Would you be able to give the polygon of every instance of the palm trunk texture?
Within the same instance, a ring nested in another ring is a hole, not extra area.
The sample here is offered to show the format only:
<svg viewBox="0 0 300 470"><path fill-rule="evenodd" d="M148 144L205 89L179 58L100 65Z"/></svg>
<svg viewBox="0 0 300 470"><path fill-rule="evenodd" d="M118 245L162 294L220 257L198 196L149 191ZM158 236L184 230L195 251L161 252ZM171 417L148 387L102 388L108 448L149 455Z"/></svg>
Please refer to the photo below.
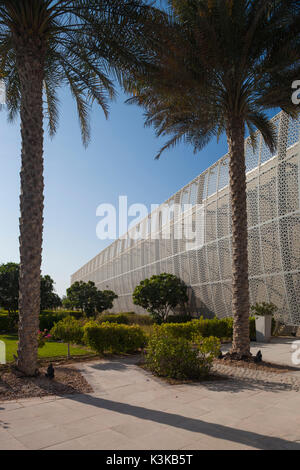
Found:
<svg viewBox="0 0 300 470"><path fill-rule="evenodd" d="M248 279L247 222L246 174L244 144L244 124L243 119L237 117L230 120L227 130L227 137L230 159L229 167L232 220L232 311L234 319L233 332L233 340L231 354L239 359L250 356L249 321L249 283Z"/></svg>
<svg viewBox="0 0 300 470"><path fill-rule="evenodd" d="M44 49L38 38L29 38L21 40L20 37L15 38L17 55L17 64L20 82L21 94L21 108L20 113L22 146L21 157L20 234L20 269L19 292L19 336L17 368L28 376L37 374L37 364L38 346L37 335L39 327L40 299L40 284L42 249L43 217L44 198L43 193L44 188L43 171L43 75Z"/></svg>

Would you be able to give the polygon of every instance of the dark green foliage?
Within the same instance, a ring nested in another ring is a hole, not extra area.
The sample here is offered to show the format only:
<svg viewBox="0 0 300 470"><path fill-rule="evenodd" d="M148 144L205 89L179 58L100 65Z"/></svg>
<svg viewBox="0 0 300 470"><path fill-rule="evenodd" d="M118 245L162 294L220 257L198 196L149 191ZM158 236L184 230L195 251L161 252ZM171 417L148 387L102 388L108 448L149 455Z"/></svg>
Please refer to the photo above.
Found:
<svg viewBox="0 0 300 470"><path fill-rule="evenodd" d="M137 314L133 312L129 312L127 313L123 313L126 315L129 324L148 325L152 325L154 322L152 316L144 314Z"/></svg>
<svg viewBox="0 0 300 470"><path fill-rule="evenodd" d="M191 315L187 314L174 314L176 315L171 315L166 319L166 323L185 323L192 320L193 318Z"/></svg>
<svg viewBox="0 0 300 470"><path fill-rule="evenodd" d="M176 337L162 327L167 325L155 326L155 331L151 336L147 347L146 362L149 368L157 375L177 379L197 379L207 376L211 367L213 358L218 356L220 349L220 341L216 338L212 337L206 338L202 338L199 336L193 337L193 342L182 337Z"/></svg>
<svg viewBox="0 0 300 470"><path fill-rule="evenodd" d="M15 263L8 263L0 265L0 306L6 310L7 310L11 319L11 327L13 328L14 324L16 325L18 318L16 313L18 309L19 291L19 264ZM57 308L61 306L61 299L54 291L54 280L48 275L41 276L40 292L41 298L41 310Z"/></svg>
<svg viewBox="0 0 300 470"><path fill-rule="evenodd" d="M156 322L160 323L165 321L170 313L174 312L175 308L180 305L184 305L188 301L187 292L187 287L183 281L173 274L166 273L162 273L158 275L154 275L149 279L144 279L135 289L133 293L133 303L142 307L148 311L152 315Z"/></svg>
<svg viewBox="0 0 300 470"><path fill-rule="evenodd" d="M232 318L228 318L220 319L216 318L212 319L204 319L203 317L184 323L166 323L161 325L161 331L172 334L175 338L183 338L191 340L194 335L199 335L203 337L207 337L214 336L220 338L231 338L233 330L233 322Z"/></svg>
<svg viewBox="0 0 300 470"><path fill-rule="evenodd" d="M118 296L114 291L110 290L104 290L102 291L98 290L95 299L95 308L96 312L100 313L113 307L113 301L118 298Z"/></svg>
<svg viewBox="0 0 300 470"><path fill-rule="evenodd" d="M98 324L99 323L102 323L107 322L111 323L124 324L129 324L129 320L127 315L125 314L101 314L103 315L99 315L96 320Z"/></svg>
<svg viewBox="0 0 300 470"><path fill-rule="evenodd" d="M100 313L108 309L112 308L113 304L113 300L118 297L113 291L109 290L100 291L96 288L95 283L91 281L86 282L78 281L73 283L71 287L67 289L67 297L69 304L73 306L73 308L77 308L88 317L92 317L96 315L96 313ZM65 305L66 303L65 299L64 301Z"/></svg>
<svg viewBox="0 0 300 470"><path fill-rule="evenodd" d="M62 320L66 317L66 313L57 311L59 312L54 312L42 313L39 318L40 331L45 329L50 330L54 325L56 323Z"/></svg>
<svg viewBox="0 0 300 470"><path fill-rule="evenodd" d="M62 320L68 316L72 316L74 318L81 318L83 313L76 311L65 311L61 310L59 311L44 311L40 313L39 320L39 326L40 330L51 330L55 323ZM0 313L0 332L17 332L17 322L13 325L11 325L10 319L6 311L5 313Z"/></svg>
<svg viewBox="0 0 300 470"><path fill-rule="evenodd" d="M9 316L7 313L0 313L0 332L2 333L11 332L15 330L16 330L16 325L11 325L10 317Z"/></svg>
<svg viewBox="0 0 300 470"><path fill-rule="evenodd" d="M18 320L18 316L17 312L18 308L19 292L19 264L15 263L9 263L0 265L0 306L4 309L8 311L8 316L6 325L0 319L0 329L2 329L1 324L7 328L2 330L9 331L16 327Z"/></svg>
<svg viewBox="0 0 300 470"><path fill-rule="evenodd" d="M142 325L152 325L154 322L153 318L149 315L137 314L133 312L121 312L117 314L102 314L97 317L97 322L101 322L102 323L107 321L113 323L126 324L135 325L133 324Z"/></svg>
<svg viewBox="0 0 300 470"><path fill-rule="evenodd" d="M97 322L88 322L84 327L84 342L89 346L100 354L105 352L116 353L127 353L134 352L145 346L146 340L145 334L139 326L119 324L106 322L99 325Z"/></svg>
<svg viewBox="0 0 300 470"><path fill-rule="evenodd" d="M44 275L46 276L41 276L41 294L40 292L41 298L41 310L52 309L59 308L62 304L60 297L54 291L54 282L52 278L48 275Z"/></svg>
<svg viewBox="0 0 300 470"><path fill-rule="evenodd" d="M181 142L191 144L195 152L201 151L213 137L219 137L228 127L231 117L238 117L243 127L247 126L255 144L254 130L260 130L266 143L273 151L275 147L274 130L264 110L279 107L294 117L300 109L291 102L291 83L300 77L299 44L299 19L300 11L299 0L240 0L236 1L214 0L169 0L170 9L173 16L168 26L158 31L161 37L155 44L155 67L146 74L134 68L127 81L127 90L133 94L128 103L140 104L145 110L146 125L154 127L158 136L169 136L168 140L159 152L157 158L166 148L171 148Z"/></svg>
<svg viewBox="0 0 300 470"><path fill-rule="evenodd" d="M22 2L15 0L1 1L0 16L0 32L1 78L5 80L7 105L10 121L17 117L20 106L21 97L20 80L16 60L16 50L13 32L23 37L24 42L29 37L38 38L42 55L45 50L44 70L45 116L48 121L48 130L51 137L56 133L59 117L59 105L58 90L62 87L68 86L75 101L83 143L87 145L90 139L90 126L89 117L92 106L95 102L103 110L104 116L108 118L109 102L116 96L114 79L121 83L126 70L133 68L146 71L149 67L151 55L147 53L150 46L154 25L164 21L164 14L148 5L142 0L81 0L67 1L29 0Z"/></svg>
<svg viewBox="0 0 300 470"><path fill-rule="evenodd" d="M252 341L256 341L256 332L255 317L250 317L249 320L249 332L250 338Z"/></svg>
<svg viewBox="0 0 300 470"><path fill-rule="evenodd" d="M272 303L262 302L260 303L255 303L257 304L251 306L251 310L253 315L259 316L270 315L274 315L274 313L278 310L277 306Z"/></svg>

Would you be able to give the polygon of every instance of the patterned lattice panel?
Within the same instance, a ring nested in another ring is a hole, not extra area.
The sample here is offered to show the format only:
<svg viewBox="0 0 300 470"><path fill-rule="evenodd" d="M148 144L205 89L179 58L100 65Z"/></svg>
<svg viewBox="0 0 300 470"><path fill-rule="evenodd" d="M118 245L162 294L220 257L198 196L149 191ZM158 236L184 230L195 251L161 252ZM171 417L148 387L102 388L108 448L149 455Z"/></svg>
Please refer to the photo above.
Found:
<svg viewBox="0 0 300 470"><path fill-rule="evenodd" d="M191 204L196 207L189 214L189 223L191 228L195 227L198 213L203 214L203 227L204 245L187 250L186 240L177 240L175 234L181 229L182 219L171 212L171 239L165 240L161 217L157 219L156 228L160 239L154 240L149 238L141 241L128 239L118 240L77 271L72 277L72 282L79 280L93 280L100 289L110 288L116 291L119 297L115 303L114 311L125 311L132 310L145 313L142 309L133 305L131 295L135 286L146 277L166 271L180 276L189 285L190 310L195 313L202 313L209 316L216 315L220 317L231 315L231 215L228 185L229 181L228 166L229 156L225 156L179 191L165 203L172 207L174 203L179 204L183 210L186 204ZM247 204L248 224L249 282L251 303L262 301L270 301L278 306L278 317L289 324L300 325L300 150L299 137L300 121L291 119L282 112L271 120L277 133L277 150L272 153L265 144L260 134L256 132L256 148L252 146L249 138L245 140L245 153L247 177ZM145 220L139 224L149 227L149 220Z"/></svg>

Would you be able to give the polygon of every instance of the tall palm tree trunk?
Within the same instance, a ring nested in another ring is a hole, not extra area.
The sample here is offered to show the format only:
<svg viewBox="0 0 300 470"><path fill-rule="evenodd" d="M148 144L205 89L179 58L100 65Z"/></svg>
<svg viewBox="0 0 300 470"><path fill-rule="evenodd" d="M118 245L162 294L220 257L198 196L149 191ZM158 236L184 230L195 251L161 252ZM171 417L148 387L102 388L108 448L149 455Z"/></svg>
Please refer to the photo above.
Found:
<svg viewBox="0 0 300 470"><path fill-rule="evenodd" d="M22 147L21 158L20 233L20 269L19 292L19 340L17 366L25 375L31 376L37 373L37 358L38 346L37 335L39 327L41 259L42 250L43 212L44 199L43 194L44 185L43 172L43 71L44 52L42 45L37 38L21 40L15 37L17 54L17 64L20 82L21 98L21 107L20 111Z"/></svg>
<svg viewBox="0 0 300 470"><path fill-rule="evenodd" d="M244 143L244 122L242 118L234 117L229 122L227 128L227 137L230 159L229 167L232 220L232 312L234 317L233 332L233 340L231 353L240 358L244 356L250 356L249 321L249 283L248 279L247 222L246 181L246 173Z"/></svg>

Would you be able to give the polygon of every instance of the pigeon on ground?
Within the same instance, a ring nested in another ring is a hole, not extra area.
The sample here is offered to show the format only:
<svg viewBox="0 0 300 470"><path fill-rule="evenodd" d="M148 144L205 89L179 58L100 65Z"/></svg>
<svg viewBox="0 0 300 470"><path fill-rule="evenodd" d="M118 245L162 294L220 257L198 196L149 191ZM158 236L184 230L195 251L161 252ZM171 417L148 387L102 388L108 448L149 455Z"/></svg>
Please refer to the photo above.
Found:
<svg viewBox="0 0 300 470"><path fill-rule="evenodd" d="M54 368L52 364L53 363L50 363L47 369L47 373L46 371L45 376L51 379L55 378L54 377Z"/></svg>

